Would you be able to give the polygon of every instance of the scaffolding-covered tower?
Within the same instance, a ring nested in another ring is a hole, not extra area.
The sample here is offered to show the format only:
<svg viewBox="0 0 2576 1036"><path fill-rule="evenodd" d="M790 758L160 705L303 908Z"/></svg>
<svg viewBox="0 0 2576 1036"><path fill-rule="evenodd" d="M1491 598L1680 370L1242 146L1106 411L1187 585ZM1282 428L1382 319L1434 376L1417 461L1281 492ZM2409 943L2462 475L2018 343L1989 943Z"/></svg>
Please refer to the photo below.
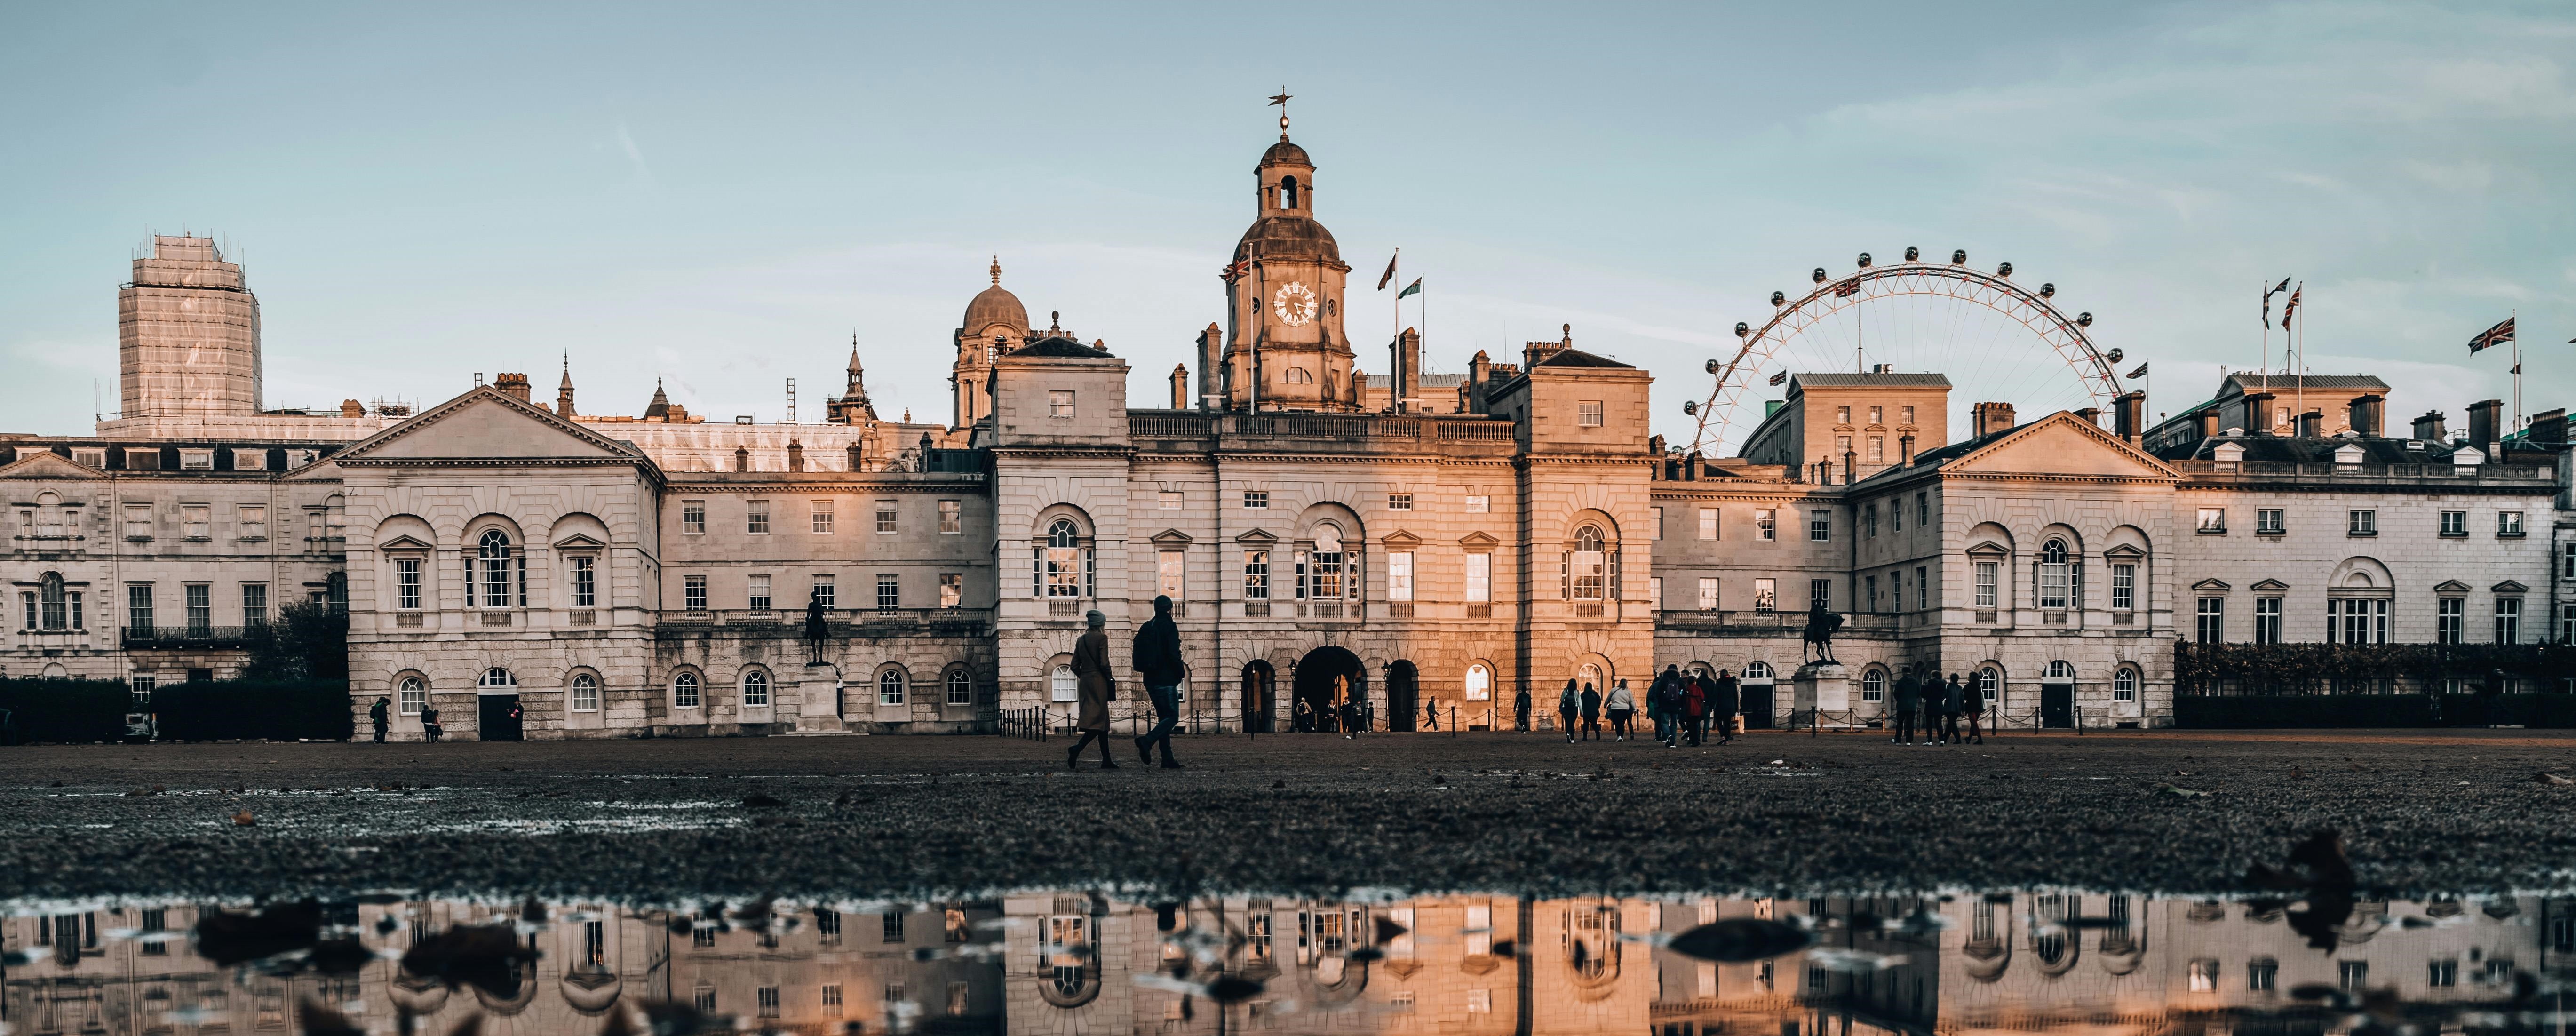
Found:
<svg viewBox="0 0 2576 1036"><path fill-rule="evenodd" d="M226 261L212 238L155 235L153 255L134 260L132 281L119 291L121 411L124 417L251 416L262 410L259 307L238 264Z"/></svg>

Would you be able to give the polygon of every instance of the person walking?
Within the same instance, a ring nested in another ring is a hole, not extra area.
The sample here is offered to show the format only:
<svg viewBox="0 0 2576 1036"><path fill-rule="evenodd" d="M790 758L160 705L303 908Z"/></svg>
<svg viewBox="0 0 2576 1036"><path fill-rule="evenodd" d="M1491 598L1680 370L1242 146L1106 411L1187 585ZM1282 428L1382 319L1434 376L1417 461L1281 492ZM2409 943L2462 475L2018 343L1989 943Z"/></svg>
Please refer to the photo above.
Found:
<svg viewBox="0 0 2576 1036"><path fill-rule="evenodd" d="M1171 741L1178 717L1178 690L1186 675L1186 665L1182 657L1179 632L1171 616L1173 601L1166 595L1154 599L1155 617L1140 627L1132 642L1132 664L1156 711L1157 724L1135 741L1141 762L1152 765L1151 747L1160 746L1160 768L1181 769L1172 752Z"/></svg>
<svg viewBox="0 0 2576 1036"><path fill-rule="evenodd" d="M1686 736L1687 742L1691 747L1700 747L1704 741L1704 728L1707 712L1707 697L1701 688L1701 681L1695 680L1677 681L1676 698L1676 728Z"/></svg>
<svg viewBox="0 0 2576 1036"><path fill-rule="evenodd" d="M1603 698L1599 691L1590 683L1584 683L1579 698L1583 728L1584 740L1600 740L1600 717Z"/></svg>
<svg viewBox="0 0 2576 1036"><path fill-rule="evenodd" d="M1096 742L1100 747L1100 770L1121 768L1111 759L1108 741L1110 725L1109 707L1116 693L1110 664L1105 614L1095 609L1086 614L1087 631L1076 643L1071 666L1077 678L1079 710L1075 728L1082 735L1066 754L1068 769L1075 769L1083 749Z"/></svg>
<svg viewBox="0 0 2576 1036"><path fill-rule="evenodd" d="M1613 689L1605 699L1604 706L1612 725L1614 741L1624 742L1630 730L1630 723L1635 711L1635 701L1624 677L1615 681Z"/></svg>
<svg viewBox="0 0 2576 1036"><path fill-rule="evenodd" d="M425 703L421 715L425 741L432 743L442 740L444 732L443 725L440 721L440 711Z"/></svg>
<svg viewBox="0 0 2576 1036"><path fill-rule="evenodd" d="M1733 741L1741 702L1740 685L1736 677L1721 668L1712 685L1708 710L1720 729L1718 744L1723 745Z"/></svg>
<svg viewBox="0 0 2576 1036"><path fill-rule="evenodd" d="M1581 697L1576 680L1569 678L1560 696L1558 707L1560 725L1569 743L1575 742L1578 735L1578 719Z"/></svg>
<svg viewBox="0 0 2576 1036"><path fill-rule="evenodd" d="M1684 682L1676 665L1668 664L1667 669L1656 677L1649 689L1648 698L1649 718L1654 721L1657 738L1671 748L1676 742L1676 724L1679 718L1680 685Z"/></svg>
<svg viewBox="0 0 2576 1036"><path fill-rule="evenodd" d="M1959 719L1964 707L1964 688L1956 681L1948 683L1942 690L1942 710L1943 720L1942 739L1945 744L1963 744L1959 729Z"/></svg>
<svg viewBox="0 0 2576 1036"><path fill-rule="evenodd" d="M1516 732L1525 733L1530 732L1530 717L1532 702L1531 696L1525 685L1516 689L1513 700Z"/></svg>
<svg viewBox="0 0 2576 1036"><path fill-rule="evenodd" d="M1962 711L1967 720L1967 734L1974 743L1983 744L1981 720L1985 705L1985 696L1977 682L1971 681L1961 684L1954 673L1951 686L1962 686Z"/></svg>
<svg viewBox="0 0 2576 1036"><path fill-rule="evenodd" d="M374 731L373 742L377 744L385 744L389 725L390 702L388 698L380 696L371 707L369 711Z"/></svg>
<svg viewBox="0 0 2576 1036"><path fill-rule="evenodd" d="M1298 732L1315 732L1315 720L1312 705L1306 698L1301 696L1294 699L1292 710L1292 729Z"/></svg>
<svg viewBox="0 0 2576 1036"><path fill-rule="evenodd" d="M1923 745L1938 744L1938 734L1944 698L1943 690L1937 683L1922 687L1920 716L1920 734Z"/></svg>
<svg viewBox="0 0 2576 1036"><path fill-rule="evenodd" d="M1904 668L1894 687L1895 696L1890 714L1892 733L1891 742L1906 746L1913 741L1914 722L1921 703L1922 681L1917 677L1915 667L1910 665Z"/></svg>
<svg viewBox="0 0 2576 1036"><path fill-rule="evenodd" d="M1436 696L1427 696L1425 710L1425 730L1435 731L1440 729L1439 708Z"/></svg>

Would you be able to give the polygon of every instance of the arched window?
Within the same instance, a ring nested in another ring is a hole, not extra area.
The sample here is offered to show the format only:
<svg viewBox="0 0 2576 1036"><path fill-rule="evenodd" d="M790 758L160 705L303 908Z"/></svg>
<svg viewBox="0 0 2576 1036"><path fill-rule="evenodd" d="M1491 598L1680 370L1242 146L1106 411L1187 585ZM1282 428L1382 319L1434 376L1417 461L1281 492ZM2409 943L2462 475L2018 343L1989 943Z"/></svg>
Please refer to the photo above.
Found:
<svg viewBox="0 0 2576 1036"><path fill-rule="evenodd" d="M1862 701L1880 702L1885 700L1886 676L1883 670L1873 668L1865 672L1862 682Z"/></svg>
<svg viewBox="0 0 2576 1036"><path fill-rule="evenodd" d="M2039 567L2039 607L2046 609L2064 609L2069 606L2070 588L2070 567L2068 547L2064 540L2052 537L2043 544Z"/></svg>
<svg viewBox="0 0 2576 1036"><path fill-rule="evenodd" d="M1312 384L1314 379L1311 373L1302 367L1291 366L1286 369L1282 379L1289 384Z"/></svg>
<svg viewBox="0 0 2576 1036"><path fill-rule="evenodd" d="M62 630L84 628L85 620L82 611L82 594L68 590L65 581L59 572L48 571L41 576L37 591L21 593L25 608L25 626L30 629Z"/></svg>
<svg viewBox="0 0 2576 1036"><path fill-rule="evenodd" d="M1581 687L1601 692L1606 697L1608 689L1604 684L1604 672L1598 664L1586 663L1579 667L1578 677Z"/></svg>
<svg viewBox="0 0 2576 1036"><path fill-rule="evenodd" d="M746 707L767 707L770 703L770 675L762 670L755 669L745 672L742 681L742 704Z"/></svg>
<svg viewBox="0 0 2576 1036"><path fill-rule="evenodd" d="M946 677L945 704L955 707L971 706L974 702L973 693L973 679L970 671L963 668L949 670Z"/></svg>
<svg viewBox="0 0 2576 1036"><path fill-rule="evenodd" d="M889 668L878 675L879 705L898 706L906 704L905 672L897 668Z"/></svg>
<svg viewBox="0 0 2576 1036"><path fill-rule="evenodd" d="M1757 660L1746 663L1741 680L1751 682L1771 683L1775 678L1774 669L1766 662Z"/></svg>
<svg viewBox="0 0 2576 1036"><path fill-rule="evenodd" d="M506 608L511 606L513 585L516 580L514 549L508 534L501 529L487 529L479 538L477 552L481 591L481 606L487 608Z"/></svg>
<svg viewBox="0 0 2576 1036"><path fill-rule="evenodd" d="M1286 209L1294 209L1299 208L1299 182L1295 176L1287 176L1281 180L1281 208Z"/></svg>
<svg viewBox="0 0 2576 1036"><path fill-rule="evenodd" d="M1039 596L1068 600L1089 596L1090 574L1090 551L1082 545L1079 527L1071 518L1058 518L1049 525L1044 546L1037 548L1035 577Z"/></svg>
<svg viewBox="0 0 2576 1036"><path fill-rule="evenodd" d="M685 671L677 674L673 682L673 704L675 708L690 709L701 707L700 680L694 672Z"/></svg>
<svg viewBox="0 0 2576 1036"><path fill-rule="evenodd" d="M2072 683L2075 679L2075 671L2071 663L2063 660L2055 660L2048 664L2044 673L2043 682L2056 683Z"/></svg>
<svg viewBox="0 0 2576 1036"><path fill-rule="evenodd" d="M1599 526L1588 523L1577 528L1570 563L1571 598L1577 601L1602 601L1607 593L1606 557L1603 532Z"/></svg>
<svg viewBox="0 0 2576 1036"><path fill-rule="evenodd" d="M569 709L575 712L592 712L600 709L599 683L597 677L589 673L577 673L572 680Z"/></svg>
<svg viewBox="0 0 2576 1036"><path fill-rule="evenodd" d="M1311 531L1311 549L1299 551L1296 559L1298 570L1298 597L1320 600L1356 599L1360 596L1356 558L1346 548L1343 530L1335 522L1323 521L1316 524Z"/></svg>
<svg viewBox="0 0 2576 1036"><path fill-rule="evenodd" d="M1056 702L1072 702L1079 700L1079 690L1078 679L1069 664L1058 664L1052 670L1050 676L1050 699Z"/></svg>
<svg viewBox="0 0 2576 1036"><path fill-rule="evenodd" d="M2002 678L1999 670L1991 665L1978 670L1975 677L1978 688L1990 706L2000 711L2000 693L2002 686Z"/></svg>
<svg viewBox="0 0 2576 1036"><path fill-rule="evenodd" d="M483 688L513 688L517 686L513 675L506 668L495 667L484 670L478 685Z"/></svg>
<svg viewBox="0 0 2576 1036"><path fill-rule="evenodd" d="M2124 666L2115 671L2113 681L2113 701L2118 702L2136 702L2139 686L2139 674L2136 669Z"/></svg>
<svg viewBox="0 0 2576 1036"><path fill-rule="evenodd" d="M1464 679L1464 699L1471 701L1491 700L1491 672L1483 663L1474 663L1467 668Z"/></svg>
<svg viewBox="0 0 2576 1036"><path fill-rule="evenodd" d="M427 704L427 688L424 680L416 676L407 676L400 681L397 688L397 701L400 714L408 716L420 715Z"/></svg>

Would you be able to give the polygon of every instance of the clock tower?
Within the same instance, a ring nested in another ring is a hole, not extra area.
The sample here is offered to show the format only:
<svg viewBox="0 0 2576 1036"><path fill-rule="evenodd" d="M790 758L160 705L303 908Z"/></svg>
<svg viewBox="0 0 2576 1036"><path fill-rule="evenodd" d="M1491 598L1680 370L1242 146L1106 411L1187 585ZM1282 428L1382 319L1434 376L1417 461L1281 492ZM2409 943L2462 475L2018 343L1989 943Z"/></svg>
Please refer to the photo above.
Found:
<svg viewBox="0 0 2576 1036"><path fill-rule="evenodd" d="M1349 266L1341 261L1334 238L1314 217L1316 169L1304 149L1289 140L1283 113L1280 140L1266 150L1256 168L1256 219L1240 240L1227 269L1228 323L1224 363L1226 405L1232 409L1351 411L1358 409L1359 392L1353 377L1353 352L1343 329L1344 287Z"/></svg>

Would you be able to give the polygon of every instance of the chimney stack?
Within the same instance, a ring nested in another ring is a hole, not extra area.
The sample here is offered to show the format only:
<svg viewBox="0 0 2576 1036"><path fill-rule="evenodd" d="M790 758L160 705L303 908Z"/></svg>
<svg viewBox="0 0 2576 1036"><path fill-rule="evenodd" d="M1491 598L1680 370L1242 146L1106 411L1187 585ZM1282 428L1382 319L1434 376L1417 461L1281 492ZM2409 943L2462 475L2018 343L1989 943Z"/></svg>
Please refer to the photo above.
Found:
<svg viewBox="0 0 2576 1036"><path fill-rule="evenodd" d="M1983 402L1974 405L1972 409L1973 436L1980 437L2015 427L2014 408L2012 404L2001 402Z"/></svg>
<svg viewBox="0 0 2576 1036"><path fill-rule="evenodd" d="M1910 467L1914 464L1915 436L1909 432L1899 437L1900 451L1900 465Z"/></svg>
<svg viewBox="0 0 2576 1036"><path fill-rule="evenodd" d="M2533 415L2527 441L2536 445L2551 447L2567 445L2567 416L2564 407Z"/></svg>
<svg viewBox="0 0 2576 1036"><path fill-rule="evenodd" d="M2089 424L2099 427L2101 411L2099 408L2087 407L2074 410L2075 416Z"/></svg>
<svg viewBox="0 0 2576 1036"><path fill-rule="evenodd" d="M2489 399L2472 404L2469 408L2469 444L2493 456L2495 452L2491 447L2499 441L2501 432L2500 419L2503 402L2498 399Z"/></svg>
<svg viewBox="0 0 2576 1036"><path fill-rule="evenodd" d="M1390 409L1406 413L1418 400L1421 348L1421 336L1417 330L1409 328L1400 334L1392 344L1394 355L1394 370L1390 379Z"/></svg>
<svg viewBox="0 0 2576 1036"><path fill-rule="evenodd" d="M2144 429L2144 414L2145 392L2134 390L2115 398L2115 432L2131 445L2139 445Z"/></svg>
<svg viewBox="0 0 2576 1036"><path fill-rule="evenodd" d="M1485 384L1491 373L1491 364L1487 353L1480 349L1470 358L1468 375L1466 379L1467 392L1466 409L1470 412L1482 414L1486 412L1485 401Z"/></svg>
<svg viewBox="0 0 2576 1036"><path fill-rule="evenodd" d="M2351 402L2348 423L2357 435L2368 437L2377 437L2386 435L2383 416L2385 401L2384 396L2376 394L2365 394L2354 398Z"/></svg>
<svg viewBox="0 0 2576 1036"><path fill-rule="evenodd" d="M1176 364L1170 376L1170 388L1171 410L1189 410L1189 376L1186 364Z"/></svg>
<svg viewBox="0 0 2576 1036"><path fill-rule="evenodd" d="M524 403L531 400L530 384L526 373L498 373L494 381L494 387Z"/></svg>
<svg viewBox="0 0 2576 1036"><path fill-rule="evenodd" d="M2440 442L2446 438L2445 413L2439 410L2432 410L2414 420L2412 426L2412 438L2425 441Z"/></svg>
<svg viewBox="0 0 2576 1036"><path fill-rule="evenodd" d="M1228 390L1222 381L1226 368L1222 358L1222 329L1213 321L1199 336L1196 343L1200 362L1198 387L1201 409L1216 409L1221 406Z"/></svg>
<svg viewBox="0 0 2576 1036"><path fill-rule="evenodd" d="M2322 435L2322 412L2313 410L2297 416L2295 431L2299 437L2317 437Z"/></svg>

